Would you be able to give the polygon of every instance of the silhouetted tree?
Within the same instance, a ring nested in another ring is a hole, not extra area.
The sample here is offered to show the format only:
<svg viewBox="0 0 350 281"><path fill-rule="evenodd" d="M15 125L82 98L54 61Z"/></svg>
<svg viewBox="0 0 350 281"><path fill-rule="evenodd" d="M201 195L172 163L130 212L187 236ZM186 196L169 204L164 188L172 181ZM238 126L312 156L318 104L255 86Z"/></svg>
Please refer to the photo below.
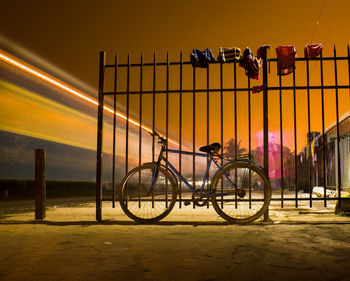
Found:
<svg viewBox="0 0 350 281"><path fill-rule="evenodd" d="M234 156L235 154L236 149L235 144L235 140L236 139L232 138L225 143L224 148L224 152L226 155L230 155ZM240 148L241 142L240 140L238 143L237 141L237 155L243 154L248 152L246 148Z"/></svg>

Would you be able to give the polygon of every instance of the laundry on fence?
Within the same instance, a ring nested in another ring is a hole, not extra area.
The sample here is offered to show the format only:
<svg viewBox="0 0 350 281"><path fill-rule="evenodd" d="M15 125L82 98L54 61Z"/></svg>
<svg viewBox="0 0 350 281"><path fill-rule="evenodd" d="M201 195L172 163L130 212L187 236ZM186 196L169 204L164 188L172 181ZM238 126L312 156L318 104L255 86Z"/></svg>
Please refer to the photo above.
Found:
<svg viewBox="0 0 350 281"><path fill-rule="evenodd" d="M306 58L310 58L310 59L318 57L322 52L323 50L323 45L321 44L309 44L305 46L304 53Z"/></svg>
<svg viewBox="0 0 350 281"><path fill-rule="evenodd" d="M193 67L196 67L207 68L209 62L215 61L214 55L213 54L211 50L211 49L208 49L208 48L203 51L202 51L198 49L193 49L191 52L190 56L190 60L192 64Z"/></svg>
<svg viewBox="0 0 350 281"><path fill-rule="evenodd" d="M296 51L295 46L279 46L276 48L277 60L277 74L280 75L287 75L293 72L295 68L295 61L297 56L297 52Z"/></svg>
<svg viewBox="0 0 350 281"><path fill-rule="evenodd" d="M263 58L263 54L269 49L272 47L269 45L262 45L264 46L260 46L257 51L257 58L261 58L261 59Z"/></svg>
<svg viewBox="0 0 350 281"><path fill-rule="evenodd" d="M262 85L258 86L253 86L252 89L252 93L258 93L264 90L264 86Z"/></svg>
<svg viewBox="0 0 350 281"><path fill-rule="evenodd" d="M246 75L252 79L254 79L258 80L259 78L259 71L262 63L262 59L260 58L255 57L250 49L247 47L244 52L242 57L241 58L239 65L245 69L245 71Z"/></svg>
<svg viewBox="0 0 350 281"><path fill-rule="evenodd" d="M226 48L220 47L219 50L218 61L227 62L239 61L241 56L241 49L236 47Z"/></svg>

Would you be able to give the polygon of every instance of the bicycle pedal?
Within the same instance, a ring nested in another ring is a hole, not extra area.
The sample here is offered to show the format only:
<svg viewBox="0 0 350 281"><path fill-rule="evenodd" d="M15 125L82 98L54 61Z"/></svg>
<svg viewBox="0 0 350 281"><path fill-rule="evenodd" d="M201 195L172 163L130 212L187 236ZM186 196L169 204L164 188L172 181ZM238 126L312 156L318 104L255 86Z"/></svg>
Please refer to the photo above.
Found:
<svg viewBox="0 0 350 281"><path fill-rule="evenodd" d="M183 201L185 206L189 206L191 204L192 200L185 200Z"/></svg>

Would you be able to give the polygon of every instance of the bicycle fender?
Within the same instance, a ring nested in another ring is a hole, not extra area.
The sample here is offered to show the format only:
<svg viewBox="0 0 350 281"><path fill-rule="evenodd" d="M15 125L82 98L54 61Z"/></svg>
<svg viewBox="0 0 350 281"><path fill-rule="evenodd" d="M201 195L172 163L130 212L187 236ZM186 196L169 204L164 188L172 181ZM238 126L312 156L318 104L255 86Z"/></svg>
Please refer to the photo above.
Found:
<svg viewBox="0 0 350 281"><path fill-rule="evenodd" d="M266 174L266 172L263 168L263 167L256 163L250 160L246 159L241 159L243 160L239 159L241 160L233 160L228 162L221 167L223 169L227 166L231 164L231 163L238 162L243 162L254 165L260 169ZM218 168L212 177L211 176L210 182L212 182L212 181L217 174L218 173L222 171L219 169Z"/></svg>
<svg viewBox="0 0 350 281"><path fill-rule="evenodd" d="M167 165L161 164L159 165L171 174L170 175L173 177L174 181L175 180L177 187L178 185L178 181L176 176L174 172L170 169L168 169L170 168L165 166ZM145 164L156 164L156 162L145 162L147 163L142 163Z"/></svg>

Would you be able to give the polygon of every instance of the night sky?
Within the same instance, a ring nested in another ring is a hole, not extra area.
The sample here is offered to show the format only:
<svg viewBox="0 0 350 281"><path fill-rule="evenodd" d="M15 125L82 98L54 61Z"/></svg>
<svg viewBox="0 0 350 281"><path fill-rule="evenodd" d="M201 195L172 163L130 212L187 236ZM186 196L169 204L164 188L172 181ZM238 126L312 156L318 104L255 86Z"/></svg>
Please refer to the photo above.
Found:
<svg viewBox="0 0 350 281"><path fill-rule="evenodd" d="M99 51L107 51L107 62L112 63L117 52L121 63L125 63L129 52L133 63L140 62L140 53L143 52L144 62L152 62L154 50L157 55L157 61L165 61L167 50L171 61L178 61L181 49L185 60L189 60L189 54L192 48L202 49L211 48L216 56L220 47L238 46L242 49L249 46L255 54L258 47L265 44L272 45L267 57L276 57L274 48L280 45L295 45L298 53L298 57L303 57L304 46L309 43L322 43L324 47L323 56L333 56L333 44L337 45L337 55L347 55L347 46L350 36L349 22L350 2L343 0L273 1L116 1L33 1L3 0L0 21L0 35L63 70L66 74L76 78L89 88L96 89L98 84L98 67ZM62 140L62 136L57 136L60 127L40 126L42 131L31 135L52 141L61 138L61 143L72 144L77 147L93 149L95 145L95 125L96 111L91 109L89 117L89 130L83 131L93 140L86 144L88 137L81 134L74 136L74 131L67 134L67 140ZM293 134L292 98L291 91L283 94L284 104L284 144L292 150L294 145ZM261 145L262 113L262 93L252 96L253 132L252 146L256 147ZM298 92L297 96L298 118L298 152L305 145L307 128L306 115L306 94ZM247 148L247 105L246 96L238 96L238 140ZM206 140L205 122L206 116L200 108L205 106L204 95L198 95L197 101L196 134L196 147L205 144ZM232 113L233 97L231 92L224 96L224 142L232 138L234 129ZM219 110L219 95L213 94L211 98L211 131L210 142L219 141L220 133ZM269 127L274 140L278 139L279 124L278 95L271 92L269 96L270 104ZM190 122L183 123L183 133L184 143L190 146L192 139L192 95L187 95L184 99L184 118ZM311 92L312 114L311 129L319 132L321 128L319 91ZM174 95L170 99L170 136L175 140L178 136L178 97ZM334 92L326 92L326 127L335 122L335 111ZM164 96L157 96L157 130L164 132ZM340 90L339 95L341 116L349 110L349 91ZM339 63L339 84L349 84L348 65ZM151 97L144 97L144 121L149 127L151 119ZM334 83L333 64L325 64L325 85ZM306 77L305 67L300 65L297 69L296 80L298 85L305 85ZM24 109L12 112L13 120L17 122L16 116L29 120L34 115ZM232 65L225 68L224 87L232 87ZM184 88L192 89L192 70L190 66L185 70ZM170 88L178 88L178 69L170 71ZM311 83L319 83L319 66L311 66ZM270 85L277 85L276 65L272 63L269 78ZM238 87L246 87L247 80L242 69L238 68ZM66 121L73 131L85 117L79 116ZM131 89L138 89L138 68L131 73ZM137 96L131 99L131 114L136 120L138 111ZM197 87L205 86L205 76L203 70L198 70ZM149 89L152 85L151 72L145 71L144 88ZM157 89L164 89L164 72L159 74ZM119 90L126 90L125 73L121 73ZM124 110L125 98L120 98L118 107L120 111ZM262 78L258 81L251 81L252 86L262 84ZM214 88L219 82L217 76L211 83ZM291 74L284 81L284 85L291 83ZM87 94L96 97L96 91L90 90ZM11 46L1 46L11 54ZM213 67L213 76L219 72ZM69 118L73 115L65 113L65 118ZM6 105L0 110L6 113ZM10 122L8 117L1 122ZM57 119L52 119L55 126ZM85 87L75 86L81 90ZM64 81L64 76L58 76Z"/></svg>
<svg viewBox="0 0 350 281"><path fill-rule="evenodd" d="M323 43L326 54L332 54L334 44L338 45L338 52L345 54L350 34L348 15L350 11L350 5L348 1L295 0L286 2L273 0L232 1L97 1L90 0L75 1L3 0L0 21L0 33L10 39L57 65L93 87L97 87L98 52L104 49L112 58L117 51L122 61L126 60L127 52L131 53L132 58L138 58L141 51L144 52L145 59L151 60L154 50L163 59L168 49L171 57L178 57L180 49L187 55L192 48L210 48L215 51L222 46L238 46L243 49L248 46L255 51L261 44L280 45L295 45L301 56L305 43ZM271 51L271 57L276 55Z"/></svg>

